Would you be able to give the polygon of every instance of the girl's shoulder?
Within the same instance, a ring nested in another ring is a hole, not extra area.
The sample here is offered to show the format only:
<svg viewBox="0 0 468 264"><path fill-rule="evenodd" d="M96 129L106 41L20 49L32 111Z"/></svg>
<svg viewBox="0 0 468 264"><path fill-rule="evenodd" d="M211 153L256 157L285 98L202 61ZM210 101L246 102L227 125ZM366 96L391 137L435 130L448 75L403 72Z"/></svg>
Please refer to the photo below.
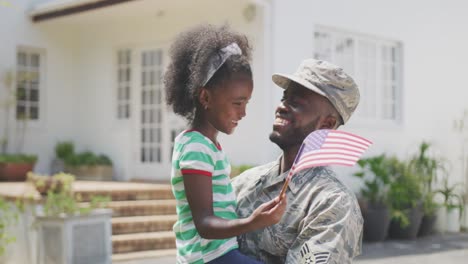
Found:
<svg viewBox="0 0 468 264"><path fill-rule="evenodd" d="M209 139L199 132L195 130L185 130L178 135L175 140L175 143L179 145L183 146L184 149L189 148L187 149L196 148L202 148L213 151L214 152L218 152L218 148L212 143L210 139Z"/></svg>

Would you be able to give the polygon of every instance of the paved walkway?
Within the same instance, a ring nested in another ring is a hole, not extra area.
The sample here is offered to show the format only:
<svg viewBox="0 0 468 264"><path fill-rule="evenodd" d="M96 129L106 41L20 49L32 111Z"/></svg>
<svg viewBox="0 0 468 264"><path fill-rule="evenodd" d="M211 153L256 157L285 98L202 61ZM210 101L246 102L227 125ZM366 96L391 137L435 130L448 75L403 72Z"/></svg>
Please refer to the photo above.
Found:
<svg viewBox="0 0 468 264"><path fill-rule="evenodd" d="M363 246L363 254L356 259L355 263L362 264L372 263L379 264L396 263L400 264L439 263L464 264L468 263L468 233L434 235L409 241L388 240L384 242L374 243L365 243Z"/></svg>
<svg viewBox="0 0 468 264"><path fill-rule="evenodd" d="M404 264L439 263L464 264L468 264L468 233L434 235L411 241L406 241L388 240L384 242L374 243L363 243L363 254L356 259L353 263L360 264L395 264L393 263ZM126 264L150 264L154 263L163 264L175 264L175 257L165 257L155 260L143 260L125 263Z"/></svg>

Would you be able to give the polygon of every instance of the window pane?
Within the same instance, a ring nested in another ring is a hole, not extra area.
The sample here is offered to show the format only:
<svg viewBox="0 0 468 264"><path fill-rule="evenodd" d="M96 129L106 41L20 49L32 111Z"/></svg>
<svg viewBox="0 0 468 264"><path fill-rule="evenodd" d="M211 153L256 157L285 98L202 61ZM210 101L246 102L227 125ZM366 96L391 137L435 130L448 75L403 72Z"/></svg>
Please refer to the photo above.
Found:
<svg viewBox="0 0 468 264"><path fill-rule="evenodd" d="M130 105L128 104L126 105L125 106L125 113L124 117L129 118L130 116Z"/></svg>
<svg viewBox="0 0 468 264"><path fill-rule="evenodd" d="M28 65L26 63L26 54L22 52L18 52L17 57L17 62L19 66L24 66Z"/></svg>
<svg viewBox="0 0 468 264"><path fill-rule="evenodd" d="M126 72L126 76L125 81L128 81L126 82L130 81L131 76L131 72L130 68L127 68L125 72Z"/></svg>
<svg viewBox="0 0 468 264"><path fill-rule="evenodd" d="M124 99L124 95L123 90L122 88L118 88L118 100L120 101Z"/></svg>
<svg viewBox="0 0 468 264"><path fill-rule="evenodd" d="M40 61L39 54L31 54L31 66L34 67L39 67L40 65Z"/></svg>
<svg viewBox="0 0 468 264"><path fill-rule="evenodd" d="M146 84L146 72L144 71L142 71L142 75L141 79L142 77L141 82L144 87Z"/></svg>
<svg viewBox="0 0 468 264"><path fill-rule="evenodd" d="M131 87L127 86L125 88L125 99L130 100L130 88Z"/></svg>
<svg viewBox="0 0 468 264"><path fill-rule="evenodd" d="M128 50L126 52L126 64L130 64L131 62L131 52L132 51Z"/></svg>
<svg viewBox="0 0 468 264"><path fill-rule="evenodd" d="M145 162L146 161L145 148L141 148L140 161Z"/></svg>
<svg viewBox="0 0 468 264"><path fill-rule="evenodd" d="M26 118L26 107L22 105L17 105L16 110L17 110L16 113L16 117L18 120L22 120L22 119Z"/></svg>
<svg viewBox="0 0 468 264"><path fill-rule="evenodd" d="M39 91L36 89L31 89L30 92L30 101L35 102L39 102Z"/></svg>
<svg viewBox="0 0 468 264"><path fill-rule="evenodd" d="M17 100L21 101L25 101L26 99L26 89L22 88L18 88L17 91L17 95L16 93Z"/></svg>
<svg viewBox="0 0 468 264"><path fill-rule="evenodd" d="M149 161L153 162L155 159L155 148L150 148L149 157Z"/></svg>
<svg viewBox="0 0 468 264"><path fill-rule="evenodd" d="M37 107L30 107L30 109L29 118L33 120L37 120L39 117L39 112Z"/></svg>

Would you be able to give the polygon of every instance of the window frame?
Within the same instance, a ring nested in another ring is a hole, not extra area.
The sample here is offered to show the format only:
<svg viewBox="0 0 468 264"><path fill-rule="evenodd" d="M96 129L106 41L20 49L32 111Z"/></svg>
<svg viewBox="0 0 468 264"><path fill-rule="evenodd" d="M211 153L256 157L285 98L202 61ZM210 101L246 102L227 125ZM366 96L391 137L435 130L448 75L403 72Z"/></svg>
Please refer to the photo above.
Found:
<svg viewBox="0 0 468 264"><path fill-rule="evenodd" d="M134 69L135 71L134 60L135 60L134 49L130 47L119 47L114 50L114 70L113 79L114 77L113 86L113 96L114 100L113 109L113 113L114 119L120 122L125 122L131 120L133 116L133 110L134 82ZM130 71L129 76L129 80L126 80L126 84L129 88L128 97L120 98L119 90L123 88L122 86L125 86L124 82L121 82L119 73L121 69L126 69ZM130 62L126 63L124 67L120 63L119 55L121 51L128 52ZM119 108L124 106L128 106L128 115L121 116Z"/></svg>
<svg viewBox="0 0 468 264"><path fill-rule="evenodd" d="M404 103L403 98L403 45L401 41L392 40L373 35L369 35L321 25L316 25L314 29L313 43L314 47L313 52L313 57L317 58L319 43L316 36L318 32L328 34L331 38L331 44L329 56L329 61L334 62L336 56L334 47L336 38L351 38L353 41L353 58L352 65L353 69L350 73L358 84L358 86L363 87L361 83L363 74L360 71L360 65L364 59L359 53L362 42L366 42L375 44L375 63L376 67L375 74L375 95L372 97L376 99L376 109L377 113L375 117L367 117L359 114L359 110L366 98L365 91L361 87L361 101L356 113L351 119L351 123L360 126L369 126L374 127L376 126L388 128L399 128L403 122L404 113L403 109ZM395 54L394 67L395 79L383 80L382 75L383 63L381 47L395 48ZM385 91L384 82L392 82L389 86L395 85L393 107L395 112L393 118L385 118L385 113L383 105L385 99L382 95Z"/></svg>
<svg viewBox="0 0 468 264"><path fill-rule="evenodd" d="M44 128L47 116L46 118L47 95L46 60L46 50L42 48L21 45L17 45L15 52L15 65L14 69L15 77L14 86L14 91L17 92L18 86L18 73L20 69L18 58L19 53L23 52L27 54L35 54L39 55L39 63L38 72L39 76L38 91L38 100L37 104L38 110L38 119L28 119L24 122L23 120L17 118L17 106L18 102L15 97L15 105L11 112L11 120L17 124L23 122L26 127L25 129L31 129ZM27 64L26 67L30 67Z"/></svg>

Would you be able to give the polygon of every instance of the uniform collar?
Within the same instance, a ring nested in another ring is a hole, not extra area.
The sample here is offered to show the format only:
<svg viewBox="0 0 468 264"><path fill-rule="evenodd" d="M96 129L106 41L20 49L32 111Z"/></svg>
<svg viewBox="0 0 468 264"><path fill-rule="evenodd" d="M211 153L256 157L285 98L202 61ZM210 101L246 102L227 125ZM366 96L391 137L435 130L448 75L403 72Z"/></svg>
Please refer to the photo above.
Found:
<svg viewBox="0 0 468 264"><path fill-rule="evenodd" d="M261 180L265 189L275 185L281 185L277 188L281 188L284 183L287 176L289 172L289 170L281 174L279 172L282 155L274 162L272 162L272 166L270 168L261 178ZM295 194L301 187L302 189L303 184L313 177L316 173L310 173L308 172L313 171L317 168L310 168L312 169L307 169L300 172L296 174L292 177L291 181L287 187Z"/></svg>

